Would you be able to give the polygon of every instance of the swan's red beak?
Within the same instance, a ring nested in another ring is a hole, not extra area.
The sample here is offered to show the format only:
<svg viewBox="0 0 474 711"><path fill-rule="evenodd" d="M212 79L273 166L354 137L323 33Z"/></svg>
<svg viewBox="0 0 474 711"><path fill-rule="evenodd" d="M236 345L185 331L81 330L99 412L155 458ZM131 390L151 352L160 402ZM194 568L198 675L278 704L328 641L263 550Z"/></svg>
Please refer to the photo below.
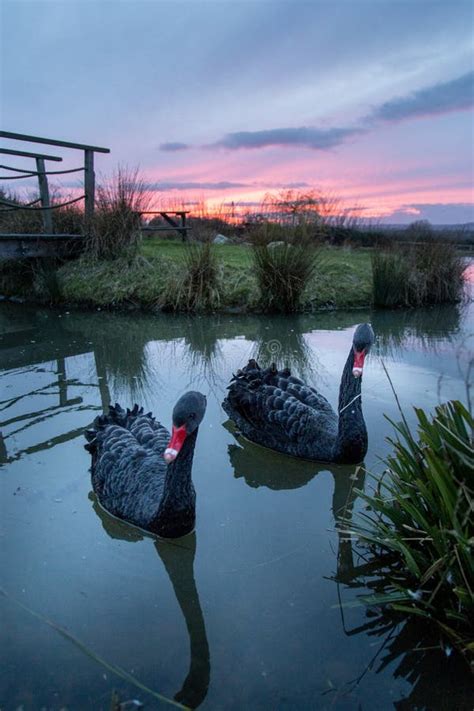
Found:
<svg viewBox="0 0 474 711"><path fill-rule="evenodd" d="M170 441L163 455L165 460L168 464L175 460L178 454L181 449L186 438L187 434L185 426L177 427L174 424L172 427L172 433Z"/></svg>
<svg viewBox="0 0 474 711"><path fill-rule="evenodd" d="M354 360L352 372L354 377L358 378L362 375L365 358L366 355L365 350L357 351L354 348Z"/></svg>

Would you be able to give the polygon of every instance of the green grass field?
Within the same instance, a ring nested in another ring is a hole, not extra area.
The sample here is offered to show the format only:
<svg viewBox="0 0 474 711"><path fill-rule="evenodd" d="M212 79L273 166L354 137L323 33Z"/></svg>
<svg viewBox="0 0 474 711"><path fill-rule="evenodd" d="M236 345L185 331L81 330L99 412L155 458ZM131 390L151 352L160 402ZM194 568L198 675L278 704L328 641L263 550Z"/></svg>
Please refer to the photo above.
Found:
<svg viewBox="0 0 474 711"><path fill-rule="evenodd" d="M184 252L186 245L179 241L162 240L157 238L146 238L137 257L131 259L123 258L107 261L95 261L85 256L62 265L56 272L57 289L56 302L89 306L119 306L134 305L148 308L159 307L160 299L168 279L177 274L184 268ZM327 307L344 308L365 306L371 303L372 293L370 250L322 247L318 252L316 272L304 294L302 309L309 311ZM220 267L221 293L219 310L245 311L258 310L259 293L252 267L252 253L250 247L241 245L215 245ZM33 279L20 279L12 274L7 262L0 272L0 293L6 296L20 296L27 299L46 302L50 301L47 288L47 281L41 278L41 274L34 274Z"/></svg>
<svg viewBox="0 0 474 711"><path fill-rule="evenodd" d="M342 307L363 306L371 303L371 281L372 277L370 257L370 250L366 249L353 250L344 248L333 248L325 247L318 250L317 271L305 295L305 308L314 309L329 306ZM256 281L252 273L252 253L249 247L238 245L216 245L215 249L223 268L224 306L232 306L253 307L258 297ZM178 266L185 246L180 242L163 241L158 239L150 239L143 244L142 253L147 259L167 261Z"/></svg>

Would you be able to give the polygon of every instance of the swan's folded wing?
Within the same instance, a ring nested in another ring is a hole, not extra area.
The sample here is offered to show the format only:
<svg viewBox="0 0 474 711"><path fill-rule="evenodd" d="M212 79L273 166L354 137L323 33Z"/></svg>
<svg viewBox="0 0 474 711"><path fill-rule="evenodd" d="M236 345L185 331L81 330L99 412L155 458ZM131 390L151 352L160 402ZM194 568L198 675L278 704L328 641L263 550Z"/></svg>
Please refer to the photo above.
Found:
<svg viewBox="0 0 474 711"><path fill-rule="evenodd" d="M316 432L334 428L337 417L327 401L323 398L325 405L322 409L315 409L314 403L319 402L316 391L312 392L308 387L302 386L308 392L303 393L295 384L293 393L291 388L285 390L271 385L262 385L254 390L241 381L233 384L229 391L228 400L233 409L260 433L264 433L271 437L277 437L282 441L286 441L302 444L313 440Z"/></svg>
<svg viewBox="0 0 474 711"><path fill-rule="evenodd" d="M286 392L294 397L304 404L313 409L316 413L324 415L328 417L336 417L334 410L326 398L322 395L314 388L308 386L295 378L291 378L287 381L288 385L284 388Z"/></svg>
<svg viewBox="0 0 474 711"><path fill-rule="evenodd" d="M101 503L110 513L143 527L147 525L156 513L158 503L161 497L164 484L164 471L166 466L161 456L141 446L134 435L126 428L116 425L111 425L97 433L97 456L92 469L92 479L93 487Z"/></svg>
<svg viewBox="0 0 474 711"><path fill-rule="evenodd" d="M108 414L97 418L94 422L93 428L86 433L86 437L92 445L87 447L91 453L95 448L93 443L95 437L98 432L111 425L115 425L131 433L136 443L150 452L162 455L170 439L170 435L168 431L163 425L156 421L151 412L144 414L143 408L139 408L137 404L131 409L124 410L117 402L114 406L110 406Z"/></svg>
<svg viewBox="0 0 474 711"><path fill-rule="evenodd" d="M138 415L130 424L129 429L140 445L148 450L153 452L159 455L163 454L170 440L170 433L162 424L158 422L149 413L146 415Z"/></svg>

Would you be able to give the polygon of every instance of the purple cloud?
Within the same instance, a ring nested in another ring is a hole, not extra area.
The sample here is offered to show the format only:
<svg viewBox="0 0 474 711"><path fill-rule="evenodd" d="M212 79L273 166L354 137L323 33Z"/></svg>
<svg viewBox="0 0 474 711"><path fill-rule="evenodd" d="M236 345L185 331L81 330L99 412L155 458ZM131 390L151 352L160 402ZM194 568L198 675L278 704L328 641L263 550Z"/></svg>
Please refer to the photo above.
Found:
<svg viewBox="0 0 474 711"><path fill-rule="evenodd" d="M374 120L395 121L467 109L474 105L474 72L469 72L456 79L437 84L418 91L408 96L394 99L383 104L373 111L368 118Z"/></svg>
<svg viewBox="0 0 474 711"><path fill-rule="evenodd" d="M232 182L228 181L210 182L180 182L164 181L162 182L147 183L146 188L150 190L166 191L171 190L218 190L236 188L244 188L249 187L249 183Z"/></svg>
<svg viewBox="0 0 474 711"><path fill-rule="evenodd" d="M276 183L265 183L260 181L256 182L241 182L225 181L209 182L162 181L146 183L146 189L151 190L163 191L174 190L218 190L229 189L248 188L252 189L259 188L265 189L280 188L296 188L307 187L310 185L306 182Z"/></svg>
<svg viewBox="0 0 474 711"><path fill-rule="evenodd" d="M322 129L302 126L304 127L270 129L264 130L235 132L226 134L221 140L206 147L210 148L221 147L231 150L252 149L273 146L304 146L316 150L325 150L341 144L349 137L362 133L363 129L353 128L338 128Z"/></svg>
<svg viewBox="0 0 474 711"><path fill-rule="evenodd" d="M159 150L169 152L176 152L188 150L192 148L192 146L188 144L181 142L167 142L159 145Z"/></svg>

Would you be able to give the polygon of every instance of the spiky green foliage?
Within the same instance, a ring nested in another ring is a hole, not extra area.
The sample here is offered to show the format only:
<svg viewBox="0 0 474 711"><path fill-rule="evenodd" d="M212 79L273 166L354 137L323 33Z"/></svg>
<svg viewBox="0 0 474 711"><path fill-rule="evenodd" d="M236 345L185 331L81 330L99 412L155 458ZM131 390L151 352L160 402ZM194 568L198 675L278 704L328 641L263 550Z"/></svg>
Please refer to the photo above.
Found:
<svg viewBox="0 0 474 711"><path fill-rule="evenodd" d="M213 245L209 242L189 244L184 252L181 264L177 265L174 274L170 275L161 296L161 305L166 310L189 312L199 312L212 311L219 306L221 294L221 268Z"/></svg>
<svg viewBox="0 0 474 711"><path fill-rule="evenodd" d="M373 494L359 492L370 508L352 523L346 522L351 534L368 547L370 554L371 574L379 577L379 585L370 585L378 594L364 599L370 604L387 605L403 615L416 616L436 625L445 639L467 657L474 658L474 563L473 556L474 534L473 494L474 464L473 433L474 421L471 415L458 400L437 407L431 420L422 409L416 409L418 424L418 439L412 435L405 420L394 426L399 437L391 441L395 451L386 459L387 471Z"/></svg>

